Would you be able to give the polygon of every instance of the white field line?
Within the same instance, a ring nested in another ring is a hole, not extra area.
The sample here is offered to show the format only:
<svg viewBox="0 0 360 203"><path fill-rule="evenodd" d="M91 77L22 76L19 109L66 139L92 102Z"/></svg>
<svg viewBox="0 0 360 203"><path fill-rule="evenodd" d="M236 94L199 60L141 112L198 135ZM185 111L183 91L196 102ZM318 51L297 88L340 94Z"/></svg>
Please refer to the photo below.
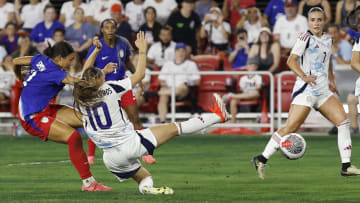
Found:
<svg viewBox="0 0 360 203"><path fill-rule="evenodd" d="M29 162L17 163L2 165L5 166L10 166L8 167L17 166L22 166L39 165L47 165L56 164L71 163L71 161L69 160L59 160L61 161L56 161L40 162ZM101 159L94 159L97 160L103 160Z"/></svg>

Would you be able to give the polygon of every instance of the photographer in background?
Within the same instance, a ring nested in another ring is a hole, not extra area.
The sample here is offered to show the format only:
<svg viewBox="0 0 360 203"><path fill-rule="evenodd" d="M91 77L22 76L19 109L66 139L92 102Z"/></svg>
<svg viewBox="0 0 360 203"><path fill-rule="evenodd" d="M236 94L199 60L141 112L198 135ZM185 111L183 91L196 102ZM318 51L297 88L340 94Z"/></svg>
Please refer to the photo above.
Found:
<svg viewBox="0 0 360 203"><path fill-rule="evenodd" d="M214 7L210 9L209 13L205 15L200 32L200 38L208 38L208 45L209 43L208 49L204 52L210 52L214 50L225 51L228 49L229 45L229 37L231 33L231 28L229 23L225 22L222 14L220 9L218 7Z"/></svg>
<svg viewBox="0 0 360 203"><path fill-rule="evenodd" d="M234 47L231 53L228 58L229 62L233 63L232 64L232 68L235 69L241 69L245 67L247 63L248 55L250 48L252 45L252 43L248 43L248 35L246 30L244 29L240 29L237 31L237 35L235 40L237 40L237 42Z"/></svg>

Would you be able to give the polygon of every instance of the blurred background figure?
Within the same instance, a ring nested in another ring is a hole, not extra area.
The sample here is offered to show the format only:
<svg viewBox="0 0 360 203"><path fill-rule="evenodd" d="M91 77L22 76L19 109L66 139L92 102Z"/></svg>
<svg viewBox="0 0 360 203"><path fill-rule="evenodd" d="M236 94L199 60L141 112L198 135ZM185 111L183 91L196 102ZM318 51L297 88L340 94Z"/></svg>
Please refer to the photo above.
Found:
<svg viewBox="0 0 360 203"><path fill-rule="evenodd" d="M208 49L204 51L207 53L214 53L215 50L221 51L225 53L228 50L229 46L229 37L231 33L231 29L230 24L224 21L221 11L218 7L215 7L211 8L208 14L204 16L203 26L201 27L200 34L200 38L207 38L208 44Z"/></svg>
<svg viewBox="0 0 360 203"><path fill-rule="evenodd" d="M341 28L345 28L348 27L346 20L347 15L358 6L360 5L360 1L354 0L339 0L336 5L335 24L339 25Z"/></svg>
<svg viewBox="0 0 360 203"><path fill-rule="evenodd" d="M10 95L12 86L15 82L15 76L13 72L13 70L14 64L12 63L13 57L12 59L11 55L9 55L5 57L3 62L1 63L0 64L0 102L1 102L10 98ZM6 72L8 74L2 74L2 73ZM9 73L11 76L13 77L9 77Z"/></svg>
<svg viewBox="0 0 360 203"><path fill-rule="evenodd" d="M14 1L14 2L16 17L16 21L18 26L21 27L21 31L24 31L30 33L32 30L36 25L44 20L44 11L43 13L45 6L51 1L47 0L40 0L42 1L36 0L30 0L28 4L23 5L22 6L21 1L18 0Z"/></svg>
<svg viewBox="0 0 360 203"><path fill-rule="evenodd" d="M199 17L202 22L206 14L208 14L210 10L210 8L215 7L217 7L217 3L213 0L199 0L195 2L195 11L198 15Z"/></svg>
<svg viewBox="0 0 360 203"><path fill-rule="evenodd" d="M131 42L132 36L132 29L130 25L127 21L126 16L122 14L122 6L119 4L113 4L111 8L111 18L115 20L117 24L116 33L114 33L125 38L130 42Z"/></svg>
<svg viewBox="0 0 360 203"><path fill-rule="evenodd" d="M275 23L279 17L285 15L285 2L287 2L287 0L270 0L270 1L267 5L264 11L263 18L268 22L270 26L274 26L275 24Z"/></svg>
<svg viewBox="0 0 360 203"><path fill-rule="evenodd" d="M244 10L252 6L255 6L256 2L255 0L225 0L223 4L222 10L223 14L225 20L229 20L230 24L234 29L239 20L243 18L243 14Z"/></svg>
<svg viewBox="0 0 360 203"><path fill-rule="evenodd" d="M181 4L181 8L179 11L173 12L170 16L168 20L168 25L172 28L173 40L176 42L182 42L190 46L192 50L192 54L196 55L198 52L198 47L200 50L200 36L199 34L201 26L201 22L199 17L194 11L194 0L183 0Z"/></svg>
<svg viewBox="0 0 360 203"><path fill-rule="evenodd" d="M298 36L302 33L307 31L308 30L307 19L303 16L297 13L297 4L296 6L297 1L295 0L287 0L285 4L285 11L286 15L279 16L275 24L273 33L274 35L274 40L280 42L280 45L282 49L282 55L287 56L290 52L292 47L294 46Z"/></svg>
<svg viewBox="0 0 360 203"><path fill-rule="evenodd" d="M0 43L0 63L2 63L6 55L7 56L8 55L6 50L4 46Z"/></svg>
<svg viewBox="0 0 360 203"><path fill-rule="evenodd" d="M268 71L274 74L277 70L280 62L280 47L279 43L275 42L273 42L272 38L272 34L270 29L266 27L262 27L260 31L260 35L259 38L255 44L251 47L250 52L248 57L250 58L257 57L259 62L258 65L258 70L263 71Z"/></svg>
<svg viewBox="0 0 360 203"><path fill-rule="evenodd" d="M9 55L15 51L18 47L18 40L19 36L16 33L16 24L13 22L7 22L4 28L5 35L2 38L1 36L0 43L1 43L4 45L5 45L6 50Z"/></svg>
<svg viewBox="0 0 360 203"><path fill-rule="evenodd" d="M0 32L3 28L4 29L6 23L10 21L14 21L16 19L15 15L15 11L13 3L6 2L8 1L6 0L0 0Z"/></svg>
<svg viewBox="0 0 360 203"><path fill-rule="evenodd" d="M59 29L57 28L65 29L63 25L59 22L56 19L57 15L55 7L53 5L47 4L49 5L46 5L43 12L44 14L44 21L36 25L32 31L30 35L31 40L34 42L35 46L38 50L40 53L48 46L47 41L48 40L53 38L53 34L54 30Z"/></svg>
<svg viewBox="0 0 360 203"><path fill-rule="evenodd" d="M323 9L325 13L326 16L325 23L326 24L330 22L331 22L332 18L331 9L329 2L326 0L302 0L301 2L300 0L299 6L298 13L306 17L307 19L309 10L314 7L319 7Z"/></svg>
<svg viewBox="0 0 360 203"><path fill-rule="evenodd" d="M147 7L144 11L145 22L144 24L140 26L140 31L144 31L147 38L149 44L159 41L159 32L160 34L161 25L156 19L157 14L155 8L153 7Z"/></svg>
<svg viewBox="0 0 360 203"><path fill-rule="evenodd" d="M157 13L156 17L156 21L160 23L161 25L165 25L170 15L173 11L177 10L177 2L174 0L145 0L144 3L144 8L152 7L156 9L156 13Z"/></svg>
<svg viewBox="0 0 360 203"><path fill-rule="evenodd" d="M261 27L266 26L261 24L261 16L260 11L257 7L253 6L251 6L246 9L246 10L243 10L241 19L236 25L236 29L238 29L245 28L243 29L247 30L248 36L248 42L250 43L256 43L259 37Z"/></svg>
<svg viewBox="0 0 360 203"><path fill-rule="evenodd" d="M18 49L14 52L11 54L13 58L21 57L26 56L34 56L39 53L35 47L33 46L31 41L29 37L27 36L20 36L17 43L18 43Z"/></svg>
<svg viewBox="0 0 360 203"><path fill-rule="evenodd" d="M133 0L126 4L125 9L125 14L131 27L133 32L138 32L139 29L141 25L142 25L145 23L144 10L145 9L144 6L143 0Z"/></svg>
<svg viewBox="0 0 360 203"><path fill-rule="evenodd" d="M251 42L249 45L248 40L247 32L245 29L241 29L237 31L236 39L237 41L233 49L228 58L229 62L232 63L232 68L235 69L241 69L245 67L246 67L247 62L248 58L248 53L250 52L250 48L252 44Z"/></svg>
<svg viewBox="0 0 360 203"><path fill-rule="evenodd" d="M176 44L173 40L172 42L172 36L171 29L165 26L161 28L159 38L160 38L159 42L154 42L156 43L152 44L148 51L147 56L148 67L156 66L161 69L164 63L168 61L173 61L175 58L175 48Z"/></svg>
<svg viewBox="0 0 360 203"><path fill-rule="evenodd" d="M95 25L100 25L101 22L106 19L111 18L111 6L114 4L120 4L122 8L123 6L121 2L122 1L114 0L92 0L88 6L88 12L86 12L87 16L87 21Z"/></svg>
<svg viewBox="0 0 360 203"><path fill-rule="evenodd" d="M85 21L85 13L83 8L79 7L77 7L74 11L74 23L67 27L66 26L65 39L70 42L76 52L78 52L81 62L86 57L88 49L91 47L92 43L92 39L95 35L95 31L92 25L86 22Z"/></svg>
<svg viewBox="0 0 360 203"><path fill-rule="evenodd" d="M71 0L73 1L68 1L63 3L61 7L59 21L60 22L66 27L70 26L71 25L75 22L75 9L80 7L81 8L82 8L84 12L84 16L87 16L85 12L87 12L87 5L80 0Z"/></svg>
<svg viewBox="0 0 360 203"><path fill-rule="evenodd" d="M352 45L347 41L340 38L340 27L336 24L329 24L326 31L331 37L333 42L332 47L332 56L333 70L337 71L336 70L336 65L341 64L350 64L352 55Z"/></svg>

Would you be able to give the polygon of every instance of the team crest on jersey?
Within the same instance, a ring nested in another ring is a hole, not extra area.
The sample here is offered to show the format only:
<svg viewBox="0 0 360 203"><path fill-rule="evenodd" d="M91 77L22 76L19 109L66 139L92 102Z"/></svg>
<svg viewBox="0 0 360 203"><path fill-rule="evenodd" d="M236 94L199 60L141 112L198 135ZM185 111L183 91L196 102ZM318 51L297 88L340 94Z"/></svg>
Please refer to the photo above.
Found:
<svg viewBox="0 0 360 203"><path fill-rule="evenodd" d="M42 72L46 70L45 66L42 61L41 61L37 63L36 66L40 72Z"/></svg>
<svg viewBox="0 0 360 203"><path fill-rule="evenodd" d="M122 58L124 57L124 51L121 49L119 52L119 57Z"/></svg>

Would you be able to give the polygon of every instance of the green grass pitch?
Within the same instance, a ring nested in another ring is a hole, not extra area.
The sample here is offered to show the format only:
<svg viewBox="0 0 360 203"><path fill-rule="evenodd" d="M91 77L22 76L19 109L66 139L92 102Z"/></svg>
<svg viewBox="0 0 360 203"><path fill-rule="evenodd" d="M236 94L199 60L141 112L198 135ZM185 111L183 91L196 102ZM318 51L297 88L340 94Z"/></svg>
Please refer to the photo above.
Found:
<svg viewBox="0 0 360 203"><path fill-rule="evenodd" d="M132 179L121 183L105 168L101 159L103 153L97 149L95 165L91 167L94 177L114 189L110 192L81 192L81 180L70 162L60 162L68 159L67 146L50 142L44 143L39 139L28 136L18 137L0 136L0 202L59 202L63 203L74 202L214 202L354 202L360 202L360 177L351 177L345 178L340 176L340 159L338 153L336 136L325 137L306 136L307 146L307 151L302 159L293 161L287 160L278 152L272 157L267 168L265 180L259 180L250 159L262 151L269 137L263 136L225 136L193 135L189 136L177 137L155 151L156 165L144 165L153 175L155 186L171 186L176 193L172 196L147 196L139 194L137 185ZM360 166L360 137L353 137L353 164ZM41 162L32 166L24 163Z"/></svg>

